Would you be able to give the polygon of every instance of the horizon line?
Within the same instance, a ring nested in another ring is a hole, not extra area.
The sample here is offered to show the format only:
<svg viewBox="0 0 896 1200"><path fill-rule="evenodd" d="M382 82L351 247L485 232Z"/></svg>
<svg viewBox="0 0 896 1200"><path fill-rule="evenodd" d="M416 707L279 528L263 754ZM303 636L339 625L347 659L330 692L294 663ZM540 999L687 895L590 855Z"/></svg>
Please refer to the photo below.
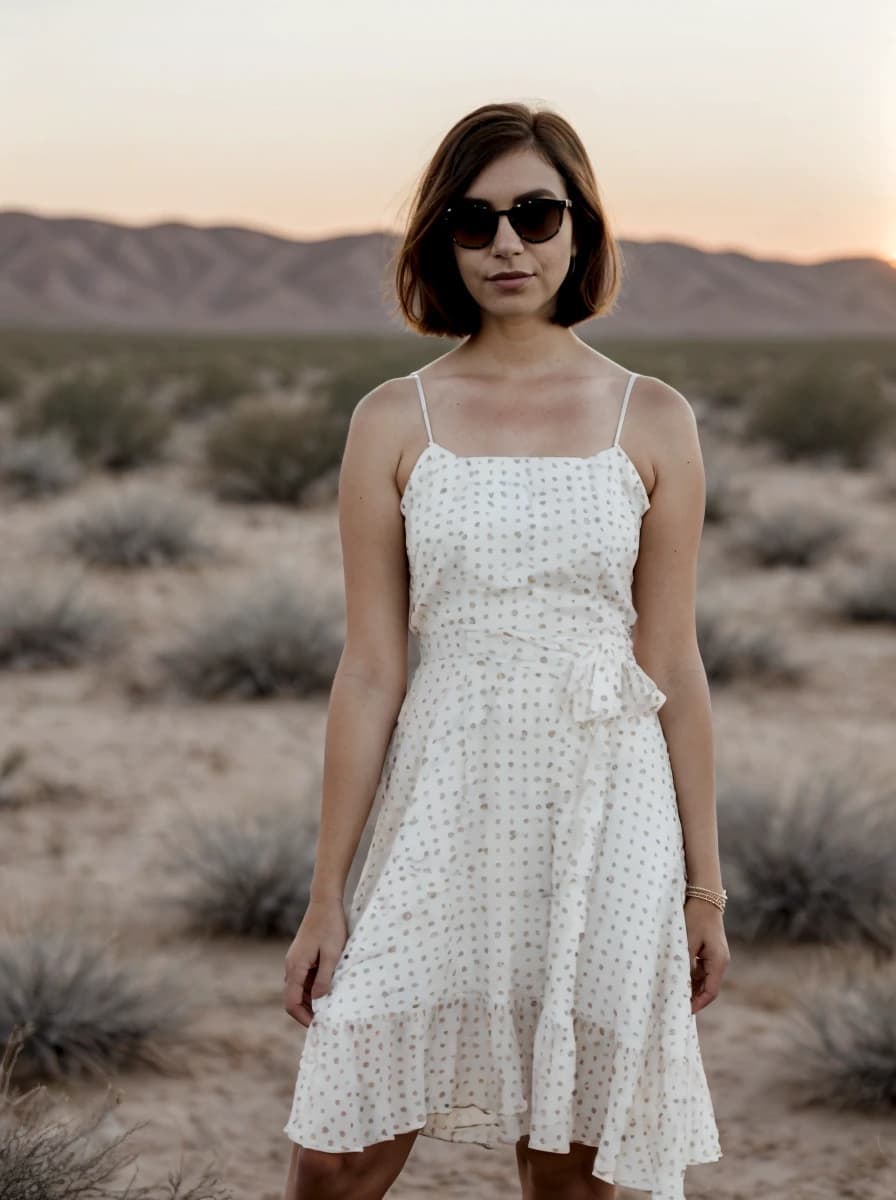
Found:
<svg viewBox="0 0 896 1200"><path fill-rule="evenodd" d="M181 216L172 216L131 221L118 217L103 216L92 213L75 211L59 213L41 212L34 208L4 207L0 209L0 216L22 216L47 221L80 221L100 223L138 231L171 226L207 231L243 231L291 243L311 244L373 236L402 237L401 230L369 228L365 230L352 230L315 237L293 234L270 227L221 221L203 222ZM733 255L764 263L779 263L796 266L818 266L847 261L876 261L896 271L896 257L889 258L875 251L844 252L827 257L805 260L775 256L765 256L760 252L747 250L731 245L713 248L675 236L631 237L621 234L615 234L616 241L642 245L660 245L681 246L711 255Z"/></svg>

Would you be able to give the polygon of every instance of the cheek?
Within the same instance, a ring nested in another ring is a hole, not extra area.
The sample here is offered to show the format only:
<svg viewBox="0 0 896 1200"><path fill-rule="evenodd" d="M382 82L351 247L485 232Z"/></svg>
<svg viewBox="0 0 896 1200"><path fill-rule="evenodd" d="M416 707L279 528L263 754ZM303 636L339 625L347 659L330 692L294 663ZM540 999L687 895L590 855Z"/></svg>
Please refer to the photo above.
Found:
<svg viewBox="0 0 896 1200"><path fill-rule="evenodd" d="M569 267L570 253L565 247L558 246L556 250L552 249L550 253L544 252L540 257L539 268L543 281L552 286L559 285L565 277Z"/></svg>
<svg viewBox="0 0 896 1200"><path fill-rule="evenodd" d="M470 291L475 291L482 286L482 277L486 273L484 267L474 261L469 257L455 252L455 259L461 279Z"/></svg>

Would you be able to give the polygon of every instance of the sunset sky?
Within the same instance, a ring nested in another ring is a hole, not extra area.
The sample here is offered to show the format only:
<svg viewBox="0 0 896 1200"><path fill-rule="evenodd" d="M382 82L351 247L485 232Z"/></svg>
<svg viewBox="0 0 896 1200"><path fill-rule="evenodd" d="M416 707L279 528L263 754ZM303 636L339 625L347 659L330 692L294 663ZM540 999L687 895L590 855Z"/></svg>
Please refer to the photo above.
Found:
<svg viewBox="0 0 896 1200"><path fill-rule="evenodd" d="M455 0L451 3L294 0L6 0L0 9L0 101L2 105L0 209L24 209L44 215L86 215L138 224L174 219L202 224L238 224L305 239L378 229L401 230L414 184L443 134L462 114L485 102L514 99L554 108L572 122L588 148L616 235L641 240L663 238L799 261L870 253L896 262L896 3L892 0L751 0L749 4L703 0L547 3L542 0Z"/></svg>

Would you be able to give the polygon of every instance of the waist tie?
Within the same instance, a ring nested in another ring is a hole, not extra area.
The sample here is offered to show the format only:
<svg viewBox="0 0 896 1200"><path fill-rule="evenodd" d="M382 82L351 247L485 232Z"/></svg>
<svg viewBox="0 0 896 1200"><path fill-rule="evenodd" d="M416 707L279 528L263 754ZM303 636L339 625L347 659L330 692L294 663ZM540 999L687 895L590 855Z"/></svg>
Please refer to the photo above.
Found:
<svg viewBox="0 0 896 1200"><path fill-rule="evenodd" d="M492 629L445 627L419 635L420 662L473 655L483 665L496 659L510 661L533 661L550 667L553 663L565 672L565 685L573 718L580 723L608 720L619 716L648 714L659 710L667 697L636 661L628 627L610 626L582 635L562 635L524 628Z"/></svg>

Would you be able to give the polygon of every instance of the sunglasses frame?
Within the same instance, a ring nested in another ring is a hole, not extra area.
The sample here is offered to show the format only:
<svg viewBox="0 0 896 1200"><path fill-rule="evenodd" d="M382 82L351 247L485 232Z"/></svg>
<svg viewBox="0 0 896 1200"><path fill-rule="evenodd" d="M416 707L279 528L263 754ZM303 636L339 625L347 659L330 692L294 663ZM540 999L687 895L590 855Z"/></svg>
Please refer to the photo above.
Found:
<svg viewBox="0 0 896 1200"><path fill-rule="evenodd" d="M494 218L494 228L488 238L480 245L471 246L458 242L454 234L450 232L451 240L459 247L469 249L483 249L493 240L498 228L501 216L507 216L514 230L523 241L532 244L542 244L556 236L562 228L564 211L573 207L573 201L568 198L560 198L541 196L518 202L506 210L494 210L484 201L462 201L463 205L482 208ZM534 201L542 201L554 206L560 206L560 221L556 230L546 238L536 239L525 237L516 226L514 218L523 207ZM441 221L450 226L451 214L462 206L460 202L457 206L447 206Z"/></svg>

